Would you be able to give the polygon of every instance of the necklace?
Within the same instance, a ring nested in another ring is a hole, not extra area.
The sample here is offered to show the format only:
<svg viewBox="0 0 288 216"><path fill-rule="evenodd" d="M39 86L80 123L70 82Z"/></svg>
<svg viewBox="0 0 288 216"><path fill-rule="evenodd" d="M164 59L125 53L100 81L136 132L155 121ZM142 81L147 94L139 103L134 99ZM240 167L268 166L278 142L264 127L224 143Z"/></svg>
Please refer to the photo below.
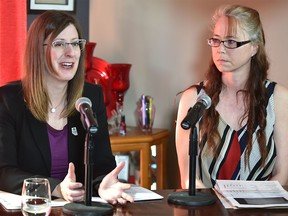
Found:
<svg viewBox="0 0 288 216"><path fill-rule="evenodd" d="M50 111L51 113L55 113L57 108L61 105L62 101L60 101L60 103L55 107L50 107Z"/></svg>
<svg viewBox="0 0 288 216"><path fill-rule="evenodd" d="M67 101L65 99L66 94L64 94L59 103L57 106L53 106L52 102L50 100L49 105L50 103L49 109L51 113L55 113L57 109L60 105L63 105L63 109L66 105Z"/></svg>
<svg viewBox="0 0 288 216"><path fill-rule="evenodd" d="M52 107L50 110L51 114L52 113L56 112L56 108L58 107Z"/></svg>

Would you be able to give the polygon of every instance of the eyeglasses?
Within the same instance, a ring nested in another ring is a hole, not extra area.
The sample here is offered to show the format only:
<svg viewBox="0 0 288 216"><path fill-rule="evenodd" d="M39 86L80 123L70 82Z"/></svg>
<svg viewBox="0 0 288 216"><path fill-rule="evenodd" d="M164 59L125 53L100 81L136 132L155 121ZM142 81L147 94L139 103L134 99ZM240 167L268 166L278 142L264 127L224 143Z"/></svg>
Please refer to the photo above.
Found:
<svg viewBox="0 0 288 216"><path fill-rule="evenodd" d="M224 46L229 49L235 49L244 45L251 42L250 40L244 41L239 42L231 39L226 40L222 41L219 39L215 38L212 38L208 39L208 45L212 47L219 47L222 42Z"/></svg>
<svg viewBox="0 0 288 216"><path fill-rule="evenodd" d="M77 39L71 42L70 43L63 40L56 40L51 43L51 46L56 49L59 50L64 50L69 46L67 45L71 45L74 50L83 50L85 48L86 40L84 39ZM49 44L43 44L45 46Z"/></svg>

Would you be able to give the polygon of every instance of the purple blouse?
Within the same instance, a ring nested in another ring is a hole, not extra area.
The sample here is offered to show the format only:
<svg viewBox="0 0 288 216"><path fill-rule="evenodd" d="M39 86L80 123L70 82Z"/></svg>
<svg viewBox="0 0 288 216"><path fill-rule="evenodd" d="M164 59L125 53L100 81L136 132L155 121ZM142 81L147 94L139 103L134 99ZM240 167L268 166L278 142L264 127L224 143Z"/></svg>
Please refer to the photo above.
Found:
<svg viewBox="0 0 288 216"><path fill-rule="evenodd" d="M66 124L62 130L57 130L47 124L48 135L50 144L51 158L51 177L61 180L63 180L67 174L68 172L68 128Z"/></svg>

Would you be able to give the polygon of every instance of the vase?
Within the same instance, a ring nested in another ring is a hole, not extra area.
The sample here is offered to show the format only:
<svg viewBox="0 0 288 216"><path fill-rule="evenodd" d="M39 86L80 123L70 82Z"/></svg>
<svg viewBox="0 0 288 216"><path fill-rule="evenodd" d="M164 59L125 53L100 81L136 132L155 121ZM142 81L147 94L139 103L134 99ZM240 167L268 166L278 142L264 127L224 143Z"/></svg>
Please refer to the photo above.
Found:
<svg viewBox="0 0 288 216"><path fill-rule="evenodd" d="M85 46L85 55L86 53L85 62L85 71L89 70L92 67L93 53L96 46L96 43L94 42L87 42Z"/></svg>
<svg viewBox="0 0 288 216"><path fill-rule="evenodd" d="M117 63L119 64L110 64L110 69L112 81L111 89L113 93L112 101L111 106L114 106L118 116L117 121L119 124L121 119L120 119L123 114L124 102L124 96L130 85L129 75L132 64L121 63Z"/></svg>
<svg viewBox="0 0 288 216"><path fill-rule="evenodd" d="M99 85L102 87L104 98L104 102L106 106L106 112L108 119L112 116L113 111L109 106L112 100L112 95L111 88L112 80L110 76L110 63L100 58L93 56L93 53L96 46L96 43L92 42L87 42L86 45L85 50L86 54L85 61L85 80L90 83Z"/></svg>
<svg viewBox="0 0 288 216"><path fill-rule="evenodd" d="M86 81L91 83L101 85L103 91L104 97L104 102L107 107L110 103L112 99L112 95L111 88L112 80L110 77L110 64L106 61L97 57L93 57L92 60L92 64L91 68L86 71L86 73L85 77Z"/></svg>
<svg viewBox="0 0 288 216"><path fill-rule="evenodd" d="M156 109L152 97L148 95L141 95L141 97L137 103L137 108L136 112L139 126L141 130L145 132L147 131L151 131L153 126L155 115Z"/></svg>
<svg viewBox="0 0 288 216"><path fill-rule="evenodd" d="M118 63L120 64L110 64L109 71L110 78L111 82L111 100L109 104L106 108L108 115L109 134L119 133L120 127L121 118L124 114L123 112L123 108L124 96L129 87L130 82L129 81L129 75L130 69L132 65L130 64L122 63Z"/></svg>

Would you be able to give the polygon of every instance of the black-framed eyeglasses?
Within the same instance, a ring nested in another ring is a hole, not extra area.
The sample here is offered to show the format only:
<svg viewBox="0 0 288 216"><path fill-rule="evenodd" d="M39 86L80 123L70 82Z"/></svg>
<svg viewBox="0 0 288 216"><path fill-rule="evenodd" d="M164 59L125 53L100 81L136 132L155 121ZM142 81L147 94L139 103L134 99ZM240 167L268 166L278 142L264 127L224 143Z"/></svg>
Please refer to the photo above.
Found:
<svg viewBox="0 0 288 216"><path fill-rule="evenodd" d="M239 42L231 39L225 40L222 41L222 40L215 38L209 38L208 41L208 45L212 47L219 47L222 42L224 46L229 49L235 49L244 45L251 42L250 40L244 41Z"/></svg>
<svg viewBox="0 0 288 216"><path fill-rule="evenodd" d="M67 45L71 45L74 50L83 50L85 48L86 40L84 39L77 39L70 42L71 43L64 41L66 40L56 40L51 43L51 46L56 49L59 50L63 51L64 50L69 46ZM43 44L45 46L49 44Z"/></svg>

